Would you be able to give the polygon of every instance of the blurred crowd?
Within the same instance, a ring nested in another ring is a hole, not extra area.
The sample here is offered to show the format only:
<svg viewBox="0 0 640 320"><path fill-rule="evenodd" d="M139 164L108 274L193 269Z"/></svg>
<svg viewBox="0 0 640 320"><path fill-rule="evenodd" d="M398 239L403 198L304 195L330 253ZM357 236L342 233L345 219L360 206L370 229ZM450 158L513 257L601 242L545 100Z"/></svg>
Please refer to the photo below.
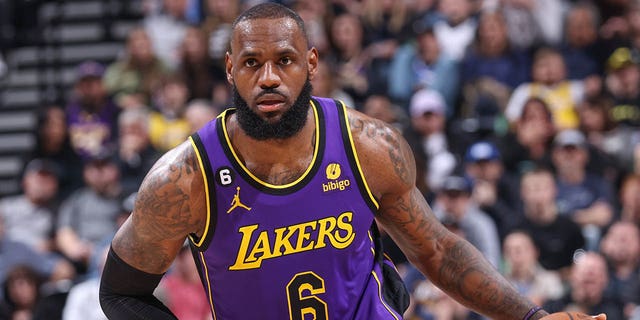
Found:
<svg viewBox="0 0 640 320"><path fill-rule="evenodd" d="M280 0L303 17L311 44L318 49L321 59L318 75L312 80L314 95L341 99L348 106L393 125L406 137L416 156L419 187L443 225L472 243L519 291L550 312L573 309L592 314L606 312L609 320L640 319L640 56L640 0ZM111 237L133 208L137 188L154 161L231 105L232 89L226 78L224 62L233 20L244 9L260 0L143 0L144 18L128 35L123 53L109 65L87 60L76 67L72 93L64 105L45 105L39 110L36 151L29 157L22 179L22 194L0 198L0 319L104 319L97 300L100 270ZM388 252L397 264L413 297L406 319L479 319L483 318L450 299L414 269L382 230ZM210 311L187 246L156 292L180 319L211 319Z"/></svg>

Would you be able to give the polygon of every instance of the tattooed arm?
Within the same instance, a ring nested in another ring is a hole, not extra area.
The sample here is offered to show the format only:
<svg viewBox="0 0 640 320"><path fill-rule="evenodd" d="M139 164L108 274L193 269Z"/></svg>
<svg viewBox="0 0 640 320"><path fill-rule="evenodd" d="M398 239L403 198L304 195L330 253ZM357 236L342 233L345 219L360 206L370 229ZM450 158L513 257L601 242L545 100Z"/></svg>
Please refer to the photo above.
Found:
<svg viewBox="0 0 640 320"><path fill-rule="evenodd" d="M350 110L349 116L351 129L365 178L380 204L380 209L376 217L377 221L399 246L410 261L435 284L456 300L474 310L495 319L522 319L527 313L535 305L519 294L476 249L465 240L448 231L436 218L422 195L415 185L416 177L415 162L410 148L398 131L380 121L372 119ZM548 313L539 310L531 319L537 319Z"/></svg>
<svg viewBox="0 0 640 320"><path fill-rule="evenodd" d="M203 182L195 154L189 142L185 142L162 157L147 174L139 190L133 213L118 231L112 242L112 246L103 272L100 293L101 306L109 318L120 319L176 319L173 314L153 296L153 292L163 275L170 266L184 242L188 234L203 235L205 207Z"/></svg>

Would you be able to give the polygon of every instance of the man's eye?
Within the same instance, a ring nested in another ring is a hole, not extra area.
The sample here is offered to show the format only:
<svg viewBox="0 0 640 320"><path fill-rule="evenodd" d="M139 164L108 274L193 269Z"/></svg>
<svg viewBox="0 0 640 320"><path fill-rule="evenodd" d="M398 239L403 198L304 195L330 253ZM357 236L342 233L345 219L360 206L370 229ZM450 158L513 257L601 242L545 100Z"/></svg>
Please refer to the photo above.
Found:
<svg viewBox="0 0 640 320"><path fill-rule="evenodd" d="M246 67L255 67L257 65L257 61L253 59L248 59L250 60L246 60L244 64L245 64Z"/></svg>
<svg viewBox="0 0 640 320"><path fill-rule="evenodd" d="M292 61L289 57L285 57L281 59L281 64L286 65L288 65L292 63Z"/></svg>

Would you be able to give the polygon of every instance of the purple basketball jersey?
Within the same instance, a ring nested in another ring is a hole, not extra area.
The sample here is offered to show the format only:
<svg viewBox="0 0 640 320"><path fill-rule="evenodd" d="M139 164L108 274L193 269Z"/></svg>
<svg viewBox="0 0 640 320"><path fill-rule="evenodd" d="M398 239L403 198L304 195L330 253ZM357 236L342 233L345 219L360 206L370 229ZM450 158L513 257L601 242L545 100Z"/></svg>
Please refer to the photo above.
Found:
<svg viewBox="0 0 640 320"><path fill-rule="evenodd" d="M215 319L402 319L400 315L383 298L381 265L376 260L373 236L370 232L377 204L361 174L347 123L345 106L329 99L313 98L312 103L316 124L315 154L309 167L299 179L286 185L272 185L253 175L238 159L226 133L225 121L233 111L229 109L190 138L198 156L205 180L209 213L206 231L202 238L191 238L194 254Z"/></svg>

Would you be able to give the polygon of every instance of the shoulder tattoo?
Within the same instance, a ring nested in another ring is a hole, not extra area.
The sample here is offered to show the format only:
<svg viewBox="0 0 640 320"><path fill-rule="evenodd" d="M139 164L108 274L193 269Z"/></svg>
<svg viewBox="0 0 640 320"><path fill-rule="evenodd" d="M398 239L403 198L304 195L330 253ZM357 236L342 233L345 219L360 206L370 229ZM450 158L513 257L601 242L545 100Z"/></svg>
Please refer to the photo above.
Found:
<svg viewBox="0 0 640 320"><path fill-rule="evenodd" d="M367 146L384 146L386 149L386 154L396 174L404 183L411 184L416 182L412 180L415 175L415 169L413 169L413 160L412 152L408 145L401 136L398 130L379 120L375 119L367 119L360 117L356 117L350 116L349 121L353 136L359 138L361 144Z"/></svg>

